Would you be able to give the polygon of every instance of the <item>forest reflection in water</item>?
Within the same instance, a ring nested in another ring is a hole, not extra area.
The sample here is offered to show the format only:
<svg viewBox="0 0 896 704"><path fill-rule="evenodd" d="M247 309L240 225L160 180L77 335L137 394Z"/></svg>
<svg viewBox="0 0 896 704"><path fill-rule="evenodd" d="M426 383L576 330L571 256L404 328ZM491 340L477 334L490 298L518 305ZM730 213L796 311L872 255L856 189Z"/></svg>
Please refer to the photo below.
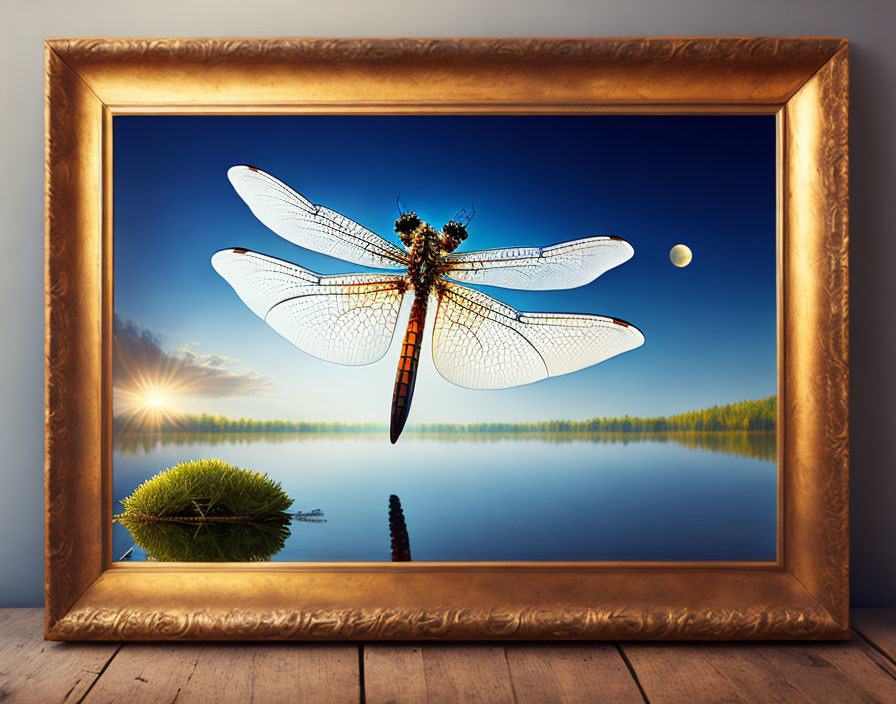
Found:
<svg viewBox="0 0 896 704"><path fill-rule="evenodd" d="M516 442L622 444L653 442L669 442L692 449L709 451L774 462L777 457L776 432L728 431L706 431L619 433L546 432L530 433L416 433L411 430L405 432L405 436L417 439L444 442L488 443L512 441ZM199 442L210 445L247 445L255 443L280 443L306 440L348 442L374 439L379 433L192 433L158 432L159 433L121 434L115 437L114 450L125 455L146 454L160 447L193 445Z"/></svg>

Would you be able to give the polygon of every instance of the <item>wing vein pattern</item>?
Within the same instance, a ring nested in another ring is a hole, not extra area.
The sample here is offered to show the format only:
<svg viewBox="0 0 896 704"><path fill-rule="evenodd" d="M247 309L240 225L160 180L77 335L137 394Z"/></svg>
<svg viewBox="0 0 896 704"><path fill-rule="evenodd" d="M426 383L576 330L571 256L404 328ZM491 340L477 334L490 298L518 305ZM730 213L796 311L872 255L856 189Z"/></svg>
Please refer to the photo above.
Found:
<svg viewBox="0 0 896 704"><path fill-rule="evenodd" d="M386 354L392 339L406 285L404 276L388 274L320 275L291 263L244 249L224 249L212 257L212 266L233 288L242 301L277 332L302 351L324 360L346 365L362 365L377 361Z"/></svg>
<svg viewBox="0 0 896 704"><path fill-rule="evenodd" d="M281 237L302 247L362 266L390 269L406 267L408 259L407 252L347 217L326 207L314 204L274 177L253 167L235 166L228 170L228 177L237 192L261 222Z"/></svg>
<svg viewBox="0 0 896 704"><path fill-rule="evenodd" d="M445 275L455 280L467 283L528 290L570 289L587 284L610 269L622 264L634 255L633 247L626 241L615 237L601 236L570 241L546 247L521 247L476 251L445 256Z"/></svg>
<svg viewBox="0 0 896 704"><path fill-rule="evenodd" d="M448 282L440 294L433 334L433 361L440 374L449 381L463 387L478 389L497 389L526 384L579 370L640 346L645 341L641 331L625 321L599 315L521 312L479 291Z"/></svg>

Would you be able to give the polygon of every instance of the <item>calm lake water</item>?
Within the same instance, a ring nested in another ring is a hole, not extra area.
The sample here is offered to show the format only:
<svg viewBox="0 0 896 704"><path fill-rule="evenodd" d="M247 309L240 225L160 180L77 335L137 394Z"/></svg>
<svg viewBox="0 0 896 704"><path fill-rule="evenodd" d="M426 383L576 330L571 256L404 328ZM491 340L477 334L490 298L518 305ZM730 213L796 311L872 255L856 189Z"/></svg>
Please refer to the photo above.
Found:
<svg viewBox="0 0 896 704"><path fill-rule="evenodd" d="M777 477L774 434L728 433L690 433L659 435L561 436L405 436L393 447L384 436L241 436L201 435L132 439L118 444L114 455L114 497L117 502L159 471L189 459L218 458L239 467L269 474L294 501L291 511L323 510L326 522L293 521L285 547L271 559L286 561L390 561L389 495L400 497L413 560L775 560ZM116 559L135 544L128 531L116 523L113 534ZM131 559L145 559L145 552L135 548Z"/></svg>

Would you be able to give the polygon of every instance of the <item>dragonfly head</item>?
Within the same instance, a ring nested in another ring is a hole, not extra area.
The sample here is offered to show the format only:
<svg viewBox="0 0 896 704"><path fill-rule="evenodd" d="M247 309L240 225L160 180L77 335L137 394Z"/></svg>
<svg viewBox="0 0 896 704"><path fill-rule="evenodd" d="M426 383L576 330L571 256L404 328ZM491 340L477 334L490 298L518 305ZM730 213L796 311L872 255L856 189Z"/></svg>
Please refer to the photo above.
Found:
<svg viewBox="0 0 896 704"><path fill-rule="evenodd" d="M411 246L413 233L421 226L421 220L414 211L408 211L401 214L395 222L395 231L399 236L403 244L407 247Z"/></svg>
<svg viewBox="0 0 896 704"><path fill-rule="evenodd" d="M468 235L465 224L453 219L443 226L440 241L440 250L446 254L455 251L462 242L467 239Z"/></svg>

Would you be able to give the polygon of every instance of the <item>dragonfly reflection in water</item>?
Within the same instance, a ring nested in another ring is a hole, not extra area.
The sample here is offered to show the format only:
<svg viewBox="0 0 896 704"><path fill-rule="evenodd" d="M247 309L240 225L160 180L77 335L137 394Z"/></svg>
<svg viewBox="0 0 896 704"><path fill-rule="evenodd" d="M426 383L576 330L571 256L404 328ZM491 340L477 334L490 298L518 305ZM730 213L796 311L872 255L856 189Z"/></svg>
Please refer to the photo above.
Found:
<svg viewBox="0 0 896 704"><path fill-rule="evenodd" d="M245 165L229 168L228 179L256 217L278 235L302 247L362 266L403 271L395 274L378 273L321 275L291 263L242 248L227 248L212 255L212 264L253 312L299 349L323 360L348 365L364 365L380 360L389 350L404 295L413 290L413 301L401 351L392 401L390 439L395 444L407 420L414 389L427 308L432 299L437 306L432 343L433 363L442 377L459 386L476 389L498 389L522 385L582 369L644 344L643 333L625 320L600 315L521 312L484 293L455 282L528 290L568 289L583 286L635 254L629 242L614 236L589 237L546 247L521 247L454 253L467 236L468 216L458 214L438 232L412 212L401 213L394 226L405 250L341 214L311 202L266 172Z"/></svg>

